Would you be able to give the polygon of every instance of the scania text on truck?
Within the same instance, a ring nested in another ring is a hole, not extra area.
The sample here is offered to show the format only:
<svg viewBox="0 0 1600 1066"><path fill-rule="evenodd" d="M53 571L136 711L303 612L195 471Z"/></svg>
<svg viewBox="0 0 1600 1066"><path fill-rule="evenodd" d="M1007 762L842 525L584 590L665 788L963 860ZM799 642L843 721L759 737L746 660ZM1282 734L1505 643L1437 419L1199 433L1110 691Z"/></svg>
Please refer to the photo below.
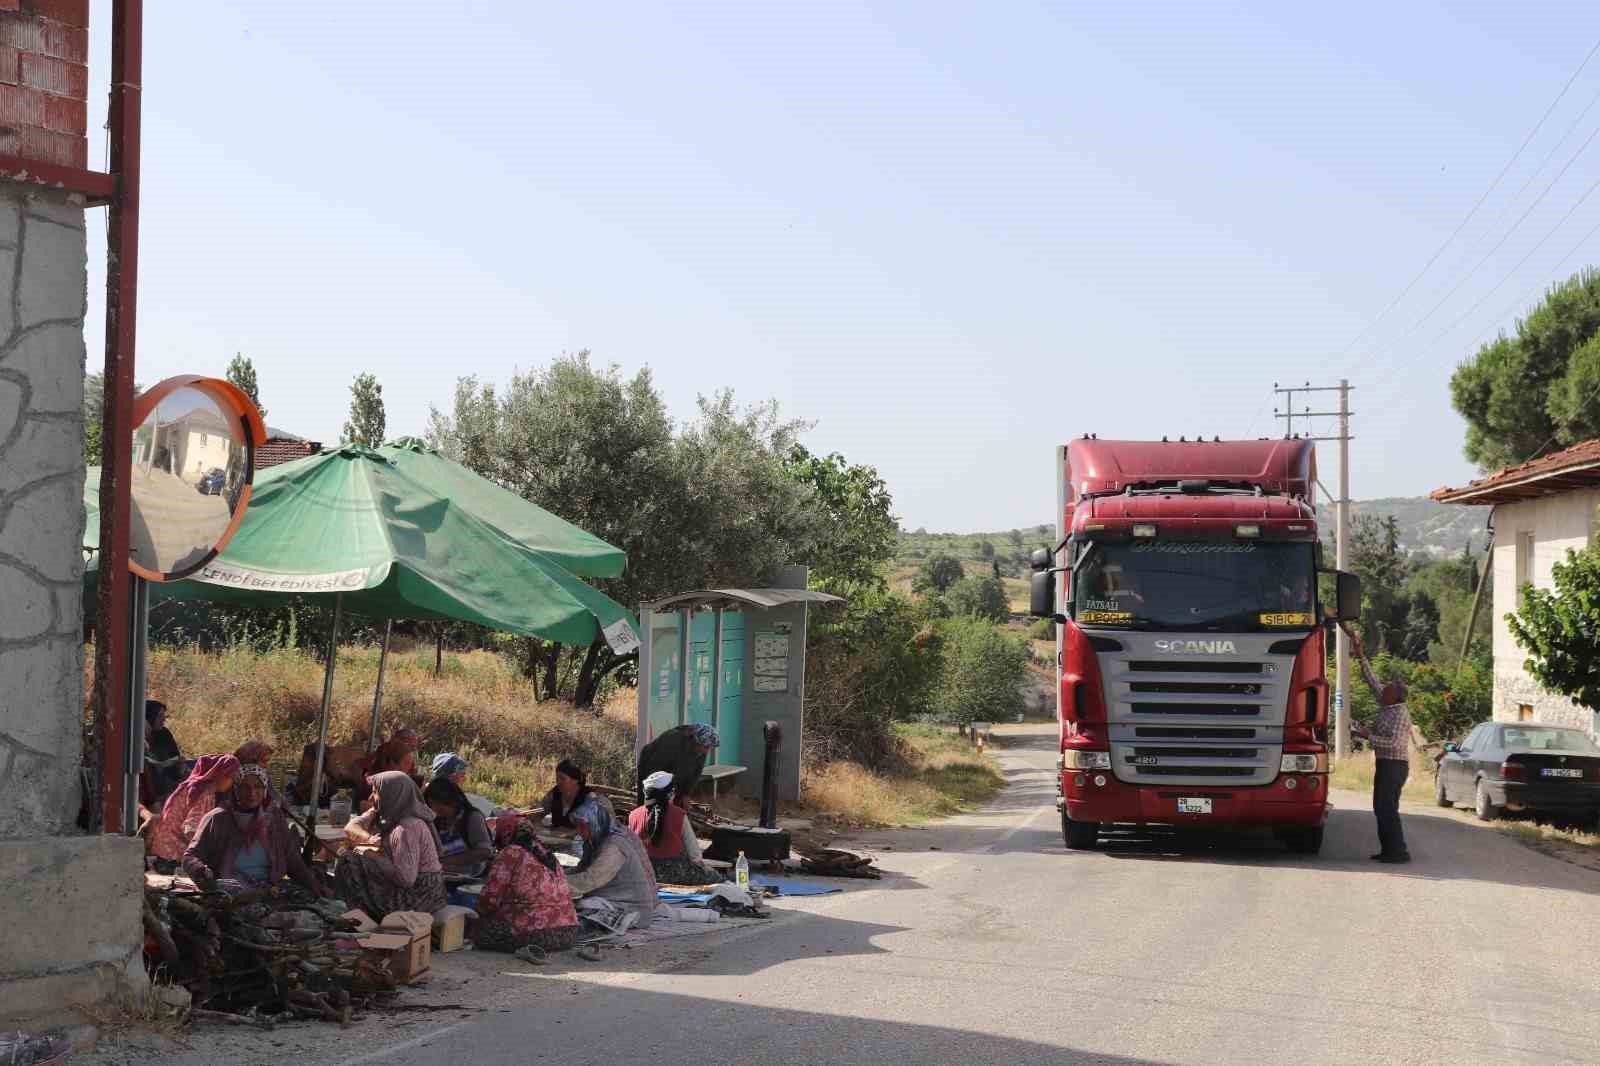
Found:
<svg viewBox="0 0 1600 1066"><path fill-rule="evenodd" d="M1063 833L1068 848L1092 848L1105 828L1116 825L1228 828L1270 827L1293 852L1319 851L1327 814L1329 699L1324 636L1333 624L1359 615L1360 585L1354 574L1336 573L1333 606L1319 601L1321 550L1314 504L1315 454L1310 440L1131 442L1085 437L1057 450L1057 545L1033 554L1032 614L1056 621L1060 750L1058 786Z"/></svg>

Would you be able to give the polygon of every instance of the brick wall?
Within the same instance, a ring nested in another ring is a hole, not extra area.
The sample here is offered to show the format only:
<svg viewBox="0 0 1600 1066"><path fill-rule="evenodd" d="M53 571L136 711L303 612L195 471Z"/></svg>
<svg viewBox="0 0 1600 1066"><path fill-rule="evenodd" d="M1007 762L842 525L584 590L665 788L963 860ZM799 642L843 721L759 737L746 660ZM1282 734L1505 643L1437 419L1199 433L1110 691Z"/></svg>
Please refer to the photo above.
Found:
<svg viewBox="0 0 1600 1066"><path fill-rule="evenodd" d="M87 69L89 0L0 0L0 154L79 168L87 167Z"/></svg>

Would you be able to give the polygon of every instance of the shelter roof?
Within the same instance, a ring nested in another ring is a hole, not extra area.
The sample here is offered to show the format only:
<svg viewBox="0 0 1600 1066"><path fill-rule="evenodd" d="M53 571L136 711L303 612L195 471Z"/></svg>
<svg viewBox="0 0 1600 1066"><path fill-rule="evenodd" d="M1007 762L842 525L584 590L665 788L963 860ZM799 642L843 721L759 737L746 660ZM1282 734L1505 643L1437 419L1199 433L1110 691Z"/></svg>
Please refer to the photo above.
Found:
<svg viewBox="0 0 1600 1066"><path fill-rule="evenodd" d="M1600 437L1581 442L1561 451L1506 468L1459 488L1443 487L1430 494L1430 498L1438 502L1468 505L1493 505L1550 496L1578 489L1600 485Z"/></svg>
<svg viewBox="0 0 1600 1066"><path fill-rule="evenodd" d="M652 610L713 605L735 605L766 609L794 603L845 603L842 597L805 589L773 588L755 588L751 589L729 588L690 591L663 598L648 605Z"/></svg>

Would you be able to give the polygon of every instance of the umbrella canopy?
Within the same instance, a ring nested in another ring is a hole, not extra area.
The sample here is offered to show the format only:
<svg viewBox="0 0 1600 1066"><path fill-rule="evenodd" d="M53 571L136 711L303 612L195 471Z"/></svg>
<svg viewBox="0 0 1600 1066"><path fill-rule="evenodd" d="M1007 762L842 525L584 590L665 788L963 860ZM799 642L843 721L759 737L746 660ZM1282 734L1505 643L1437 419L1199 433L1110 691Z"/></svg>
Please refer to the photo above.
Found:
<svg viewBox="0 0 1600 1066"><path fill-rule="evenodd" d="M258 471L246 517L221 555L191 579L168 586L174 597L260 605L291 595L341 593L346 611L384 619L451 619L478 623L498 630L570 644L586 645L601 637L620 654L637 647L636 624L628 611L585 583L550 554L524 546L476 514L465 500L420 484L382 453L355 444ZM88 483L85 502L94 510Z"/></svg>
<svg viewBox="0 0 1600 1066"><path fill-rule="evenodd" d="M450 499L522 545L548 555L579 576L604 578L621 576L626 566L625 552L447 458L417 437L403 437L376 450L402 473L439 496Z"/></svg>

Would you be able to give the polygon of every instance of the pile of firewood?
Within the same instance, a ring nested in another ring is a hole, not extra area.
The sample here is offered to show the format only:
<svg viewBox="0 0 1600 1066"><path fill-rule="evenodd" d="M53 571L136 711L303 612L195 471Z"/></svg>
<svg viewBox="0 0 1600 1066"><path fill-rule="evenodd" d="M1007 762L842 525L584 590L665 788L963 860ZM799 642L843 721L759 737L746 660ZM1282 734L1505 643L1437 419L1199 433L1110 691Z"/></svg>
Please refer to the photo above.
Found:
<svg viewBox="0 0 1600 1066"><path fill-rule="evenodd" d="M869 879L879 879L881 874L872 864L872 858L836 849L821 848L800 852L802 872L822 876Z"/></svg>
<svg viewBox="0 0 1600 1066"><path fill-rule="evenodd" d="M249 892L237 895L169 889L146 889L144 928L156 947L156 961L168 979L189 989L196 1017L231 1016L265 1026L293 1019L328 1020L348 1025L356 1014L395 992L396 983L386 961L349 942L356 925L340 916L341 906L299 893Z"/></svg>

